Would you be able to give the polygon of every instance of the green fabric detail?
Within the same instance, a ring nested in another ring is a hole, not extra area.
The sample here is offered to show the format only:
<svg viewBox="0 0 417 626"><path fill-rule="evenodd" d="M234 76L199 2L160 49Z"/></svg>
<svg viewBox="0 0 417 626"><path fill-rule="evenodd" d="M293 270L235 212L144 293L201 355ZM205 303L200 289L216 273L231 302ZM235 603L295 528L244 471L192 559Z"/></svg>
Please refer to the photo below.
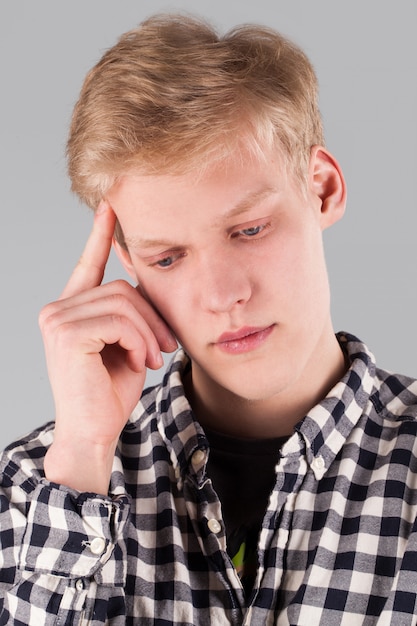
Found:
<svg viewBox="0 0 417 626"><path fill-rule="evenodd" d="M246 542L243 542L240 547L238 551L232 559L232 561L235 567L238 571L243 567L245 559L246 547Z"/></svg>

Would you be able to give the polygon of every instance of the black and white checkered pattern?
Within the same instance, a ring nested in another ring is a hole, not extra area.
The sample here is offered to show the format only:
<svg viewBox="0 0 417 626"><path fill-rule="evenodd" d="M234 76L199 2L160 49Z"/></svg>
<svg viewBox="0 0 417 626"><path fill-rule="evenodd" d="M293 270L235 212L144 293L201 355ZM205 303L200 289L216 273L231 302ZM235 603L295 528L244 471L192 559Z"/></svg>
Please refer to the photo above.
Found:
<svg viewBox="0 0 417 626"><path fill-rule="evenodd" d="M0 625L132 625L153 626L186 625L372 626L417 626L417 381L377 370L368 348L353 336L341 333L338 338L351 359L351 368L322 403L312 409L282 449L276 472L276 486L272 492L259 540L259 569L256 584L247 608L239 579L227 554L220 504L205 470L209 445L200 426L194 421L181 385L181 373L188 359L179 350L161 386L145 391L121 438L114 467L109 498L77 493L44 480L41 461L54 433L51 423L8 448L1 459L0 524Z"/></svg>

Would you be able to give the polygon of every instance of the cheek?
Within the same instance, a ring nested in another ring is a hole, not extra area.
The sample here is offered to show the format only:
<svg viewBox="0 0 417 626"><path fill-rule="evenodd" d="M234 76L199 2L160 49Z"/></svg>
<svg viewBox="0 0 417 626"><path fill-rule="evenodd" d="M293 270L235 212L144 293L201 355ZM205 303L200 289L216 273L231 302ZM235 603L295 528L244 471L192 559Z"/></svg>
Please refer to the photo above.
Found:
<svg viewBox="0 0 417 626"><path fill-rule="evenodd" d="M174 280L167 275L150 279L143 278L139 281L142 290L145 296L164 319L177 337L181 336L181 329L189 323L190 313L190 306L186 304L190 301L190 295L187 295L185 288L178 288Z"/></svg>
<svg viewBox="0 0 417 626"><path fill-rule="evenodd" d="M322 242L321 233L315 229L308 229L305 231L289 233L281 241L277 247L276 262L269 273L275 280L281 293L300 303L309 302L319 296L323 289L327 289L327 273Z"/></svg>

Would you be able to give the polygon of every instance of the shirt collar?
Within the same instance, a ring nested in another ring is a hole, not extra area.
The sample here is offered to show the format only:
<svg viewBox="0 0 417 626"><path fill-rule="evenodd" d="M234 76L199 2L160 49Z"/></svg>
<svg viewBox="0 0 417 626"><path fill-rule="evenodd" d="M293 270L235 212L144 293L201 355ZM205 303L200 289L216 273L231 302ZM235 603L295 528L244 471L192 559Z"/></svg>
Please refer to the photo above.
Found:
<svg viewBox="0 0 417 626"><path fill-rule="evenodd" d="M338 382L321 402L310 410L306 417L297 425L296 430L305 442L306 458L317 479L321 479L341 449L347 438L362 415L374 387L375 371L375 361L374 357L365 344L353 335L341 331L336 337L350 364L345 376Z"/></svg>
<svg viewBox="0 0 417 626"><path fill-rule="evenodd" d="M154 410L156 410L158 430L165 443L171 459L179 486L184 475L188 470L192 462L194 453L198 450L208 450L208 442L203 430L195 418L190 405L185 395L183 384L183 377L190 364L190 360L183 350L179 349L174 356L160 386L156 388L156 394ZM198 468L193 462L193 475L199 483L203 483L205 458L200 461Z"/></svg>

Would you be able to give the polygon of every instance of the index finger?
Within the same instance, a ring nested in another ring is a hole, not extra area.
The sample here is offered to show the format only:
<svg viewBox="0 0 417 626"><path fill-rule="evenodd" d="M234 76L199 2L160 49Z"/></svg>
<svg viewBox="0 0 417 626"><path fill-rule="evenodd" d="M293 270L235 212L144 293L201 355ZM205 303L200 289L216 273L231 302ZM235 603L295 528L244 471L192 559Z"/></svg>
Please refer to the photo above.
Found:
<svg viewBox="0 0 417 626"><path fill-rule="evenodd" d="M70 297L87 290L100 285L102 281L112 245L112 241L116 221L116 217L110 206L106 201L102 201L95 212L93 227L83 252L78 262L71 275L69 280L60 297L62 299Z"/></svg>

